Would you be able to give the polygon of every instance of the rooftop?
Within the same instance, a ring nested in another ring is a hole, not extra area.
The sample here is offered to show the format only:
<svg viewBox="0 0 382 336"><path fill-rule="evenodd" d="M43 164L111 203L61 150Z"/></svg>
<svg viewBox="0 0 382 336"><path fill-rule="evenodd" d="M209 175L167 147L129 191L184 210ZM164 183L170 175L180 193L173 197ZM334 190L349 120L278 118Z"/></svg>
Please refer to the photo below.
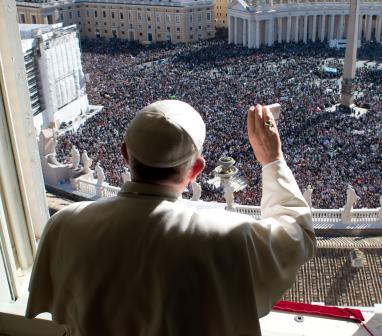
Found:
<svg viewBox="0 0 382 336"><path fill-rule="evenodd" d="M350 254L353 250L352 248L342 248L338 249L333 246L329 248L321 247L319 243L316 256L301 268L296 278L296 282L290 290L285 293L283 300L308 303L315 302L322 302L327 305L344 306L371 306L382 302L381 280L382 278L382 248L359 248L365 255L366 261L363 267L359 268L352 267L351 263ZM381 241L381 236L377 238Z"/></svg>
<svg viewBox="0 0 382 336"><path fill-rule="evenodd" d="M90 3L94 4L99 3L103 5L107 4L111 5L115 4L116 5L130 4L135 5L162 6L168 6L173 7L182 6L205 5L209 5L213 4L213 0L61 0L53 1L55 0L37 1L22 1L16 0L18 6L35 7L49 8L61 6L65 5L85 3Z"/></svg>

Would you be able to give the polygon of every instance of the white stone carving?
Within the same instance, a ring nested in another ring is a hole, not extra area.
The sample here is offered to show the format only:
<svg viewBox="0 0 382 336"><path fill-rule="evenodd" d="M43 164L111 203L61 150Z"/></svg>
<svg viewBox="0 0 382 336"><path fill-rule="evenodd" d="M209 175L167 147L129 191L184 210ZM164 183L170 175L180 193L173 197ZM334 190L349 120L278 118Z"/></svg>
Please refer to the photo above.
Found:
<svg viewBox="0 0 382 336"><path fill-rule="evenodd" d="M78 149L77 150L76 146L72 146L71 153L72 170L73 169L78 169L78 168L80 161L80 155Z"/></svg>
<svg viewBox="0 0 382 336"><path fill-rule="evenodd" d="M131 175L129 169L126 167L124 167L124 172L122 173L122 177L123 183L125 183L129 181L131 181Z"/></svg>
<svg viewBox="0 0 382 336"><path fill-rule="evenodd" d="M195 181L191 183L192 193L192 201L199 201L201 196L201 188L200 184Z"/></svg>
<svg viewBox="0 0 382 336"><path fill-rule="evenodd" d="M227 206L226 207L227 210L234 210L234 193L235 189L234 188L229 181L225 181L223 184L224 192L224 197L226 201Z"/></svg>
<svg viewBox="0 0 382 336"><path fill-rule="evenodd" d="M341 217L342 217L342 222L345 223L350 223L352 218L351 211L352 210L354 205L360 198L356 193L352 186L348 184L347 191L347 198L346 203L343 209Z"/></svg>
<svg viewBox="0 0 382 336"><path fill-rule="evenodd" d="M353 209L354 204L360 199L359 195L358 197L354 189L351 185L348 185L347 192L347 199L346 201L345 208L352 209Z"/></svg>
<svg viewBox="0 0 382 336"><path fill-rule="evenodd" d="M308 185L303 194L304 199L305 199L308 204L311 209L312 207L312 194L313 190L311 186L309 185Z"/></svg>
<svg viewBox="0 0 382 336"><path fill-rule="evenodd" d="M40 154L41 164L44 180L47 185L55 186L59 186L65 181L69 181L72 176L76 175L78 171L71 169L68 165L59 163L56 156L55 148L57 141L57 131L52 128L42 129L39 138L39 148Z"/></svg>
<svg viewBox="0 0 382 336"><path fill-rule="evenodd" d="M84 150L81 157L83 166L82 172L85 173L89 173L91 171L90 168L91 165L93 161L88 155L86 150Z"/></svg>
<svg viewBox="0 0 382 336"><path fill-rule="evenodd" d="M105 176L103 168L99 165L99 163L98 161L95 167L95 171L97 179L97 185L102 185L105 179Z"/></svg>
<svg viewBox="0 0 382 336"><path fill-rule="evenodd" d="M43 157L49 154L54 153L55 153L55 146L56 142L55 137L55 130L52 128L48 128L46 129L42 129L39 136L39 148L40 156Z"/></svg>
<svg viewBox="0 0 382 336"><path fill-rule="evenodd" d="M65 166L63 165L62 164L58 162L56 155L56 153L50 153L52 154L48 154L46 157L48 163L53 165L56 166Z"/></svg>

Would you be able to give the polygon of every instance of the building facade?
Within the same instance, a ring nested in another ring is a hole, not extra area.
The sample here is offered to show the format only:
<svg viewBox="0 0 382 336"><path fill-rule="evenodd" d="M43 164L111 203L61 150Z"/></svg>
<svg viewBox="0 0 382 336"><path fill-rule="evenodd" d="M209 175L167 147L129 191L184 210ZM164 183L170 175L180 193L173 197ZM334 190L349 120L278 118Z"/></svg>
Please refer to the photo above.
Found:
<svg viewBox="0 0 382 336"><path fill-rule="evenodd" d="M228 7L231 2L232 4L232 0L214 0L215 22L215 27L218 28L227 28L228 26Z"/></svg>
<svg viewBox="0 0 382 336"><path fill-rule="evenodd" d="M228 8L229 28L229 43L239 44L252 48L258 48L262 45L271 46L275 43L290 42L329 41L346 39L350 7L349 1L337 0L332 1L296 0L268 0L252 1L236 0ZM360 40L381 42L382 12L382 2L378 0L361 1L359 28L358 35Z"/></svg>
<svg viewBox="0 0 382 336"><path fill-rule="evenodd" d="M85 88L85 77L82 68L80 48L77 27L74 25L63 27L61 23L52 25L20 25L20 33L22 40L22 46L32 111L34 118L34 122L36 129L51 127L58 127L61 122L85 114L89 109L89 104Z"/></svg>
<svg viewBox="0 0 382 336"><path fill-rule="evenodd" d="M38 73L38 66L35 55L34 51L35 45L32 39L22 41L22 46L24 57L24 62L26 73L29 92L30 101L31 105L32 113L34 117L39 115L43 111L43 106L41 100L41 86Z"/></svg>
<svg viewBox="0 0 382 336"><path fill-rule="evenodd" d="M62 22L64 26L76 24L82 38L117 38L144 43L152 43L164 41L170 41L174 43L185 42L191 42L214 37L215 33L213 0L143 0L139 1L131 0L110 0L106 1L96 0L64 0L60 1L42 0L35 0L34 2L26 1L17 1L18 17L20 23L49 23Z"/></svg>

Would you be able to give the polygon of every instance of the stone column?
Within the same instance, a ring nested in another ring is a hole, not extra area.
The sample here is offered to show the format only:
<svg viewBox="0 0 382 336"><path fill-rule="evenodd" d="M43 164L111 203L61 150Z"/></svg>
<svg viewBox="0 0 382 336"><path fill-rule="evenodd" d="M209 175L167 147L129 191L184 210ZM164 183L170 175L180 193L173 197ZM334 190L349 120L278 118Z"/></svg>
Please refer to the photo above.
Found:
<svg viewBox="0 0 382 336"><path fill-rule="evenodd" d="M248 21L247 19L243 19L243 46L247 46L248 44Z"/></svg>
<svg viewBox="0 0 382 336"><path fill-rule="evenodd" d="M304 17L303 37L303 42L306 43L307 43L307 39L308 25L308 17L306 14Z"/></svg>
<svg viewBox="0 0 382 336"><path fill-rule="evenodd" d="M283 19L284 18L280 17L277 19L278 27L278 32L277 37L278 43L282 43L282 23Z"/></svg>
<svg viewBox="0 0 382 336"><path fill-rule="evenodd" d="M299 21L300 17L298 16L296 16L295 19L295 25L294 38L294 42L298 42L299 32Z"/></svg>
<svg viewBox="0 0 382 336"><path fill-rule="evenodd" d="M272 46L274 42L274 19L272 18L271 17L268 21L268 46Z"/></svg>
<svg viewBox="0 0 382 336"><path fill-rule="evenodd" d="M243 26L243 23L242 18L238 17L237 20L237 44L242 44L243 40L243 32L242 34L243 28L242 30Z"/></svg>
<svg viewBox="0 0 382 336"><path fill-rule="evenodd" d="M326 17L327 16L323 15L321 17L321 28L320 37L320 41L323 42L325 38L325 31Z"/></svg>
<svg viewBox="0 0 382 336"><path fill-rule="evenodd" d="M356 66L357 44L357 36L359 16L360 0L351 0L351 7L348 26L347 39L347 45L345 54L343 75L341 91L341 105L348 107L352 104L353 100L353 85L352 83L355 76Z"/></svg>
<svg viewBox="0 0 382 336"><path fill-rule="evenodd" d="M330 15L330 20L329 35L329 41L332 40L333 40L334 34L334 24L335 20L334 22L335 17L334 15Z"/></svg>
<svg viewBox="0 0 382 336"><path fill-rule="evenodd" d="M376 34L375 39L377 42L381 42L381 30L382 20L382 16L380 15L377 16L376 27Z"/></svg>
<svg viewBox="0 0 382 336"><path fill-rule="evenodd" d="M250 48L254 48L254 21L251 19L249 19L248 26L248 47Z"/></svg>
<svg viewBox="0 0 382 336"><path fill-rule="evenodd" d="M371 40L371 36L372 22L372 15L368 15L367 18L367 27L366 40L369 41Z"/></svg>
<svg viewBox="0 0 382 336"><path fill-rule="evenodd" d="M360 15L359 18L358 33L358 40L362 40L363 23L363 15ZM349 21L350 19L350 14L349 16Z"/></svg>
<svg viewBox="0 0 382 336"><path fill-rule="evenodd" d="M287 19L287 29L286 38L286 42L289 43L291 38L291 16L288 16Z"/></svg>
<svg viewBox="0 0 382 336"><path fill-rule="evenodd" d="M239 35L238 39L238 43L243 45L244 47L245 29L245 23L246 19L242 18L239 18L239 28L238 33Z"/></svg>
<svg viewBox="0 0 382 336"><path fill-rule="evenodd" d="M229 34L228 38L228 42L230 43L233 43L234 41L234 17L230 16L229 19L229 23L228 36Z"/></svg>
<svg viewBox="0 0 382 336"><path fill-rule="evenodd" d="M260 20L257 19L255 22L255 48L259 48L260 46Z"/></svg>
<svg viewBox="0 0 382 336"><path fill-rule="evenodd" d="M315 14L313 17L312 37L312 42L315 42L316 41L317 29L317 17Z"/></svg>
<svg viewBox="0 0 382 336"><path fill-rule="evenodd" d="M236 45L238 42L238 17L234 17L234 44Z"/></svg>
<svg viewBox="0 0 382 336"><path fill-rule="evenodd" d="M344 31L344 15L340 15L339 25L338 29L338 33L337 38L339 39L343 39Z"/></svg>

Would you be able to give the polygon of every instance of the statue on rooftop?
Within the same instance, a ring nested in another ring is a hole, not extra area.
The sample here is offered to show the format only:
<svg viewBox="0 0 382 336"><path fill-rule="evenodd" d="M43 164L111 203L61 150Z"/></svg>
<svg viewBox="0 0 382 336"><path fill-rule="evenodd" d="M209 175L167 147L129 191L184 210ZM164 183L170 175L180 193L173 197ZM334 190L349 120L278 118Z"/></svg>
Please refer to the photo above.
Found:
<svg viewBox="0 0 382 336"><path fill-rule="evenodd" d="M91 171L90 168L91 165L93 161L88 155L86 150L84 150L81 157L82 159L83 168L82 171L84 173L89 173Z"/></svg>
<svg viewBox="0 0 382 336"><path fill-rule="evenodd" d="M55 166L62 166L61 163L58 162L56 155L56 153L52 153L47 155L47 162Z"/></svg>
<svg viewBox="0 0 382 336"><path fill-rule="evenodd" d="M234 188L231 184L230 181L226 181L223 186L224 190L224 197L226 201L227 206L226 209L229 210L234 210L234 193L235 189Z"/></svg>
<svg viewBox="0 0 382 336"><path fill-rule="evenodd" d="M129 181L131 181L131 174L128 168L126 167L124 167L124 171L121 175L122 177L123 183L125 183Z"/></svg>
<svg viewBox="0 0 382 336"><path fill-rule="evenodd" d="M95 166L95 170L97 181L97 185L102 185L105 179L105 176L103 168L99 165L99 162L97 162L97 164Z"/></svg>
<svg viewBox="0 0 382 336"><path fill-rule="evenodd" d="M347 198L345 206L345 210L347 208L351 210L355 204L360 198L356 193L354 189L351 185L348 185L346 193L347 194Z"/></svg>
<svg viewBox="0 0 382 336"><path fill-rule="evenodd" d="M306 201L310 207L311 209L312 207L312 194L313 190L311 186L312 185L308 185L303 194L303 196Z"/></svg>
<svg viewBox="0 0 382 336"><path fill-rule="evenodd" d="M343 224L344 223L350 223L351 221L351 211L356 202L361 198L356 194L356 193L354 189L351 185L348 185L346 193L347 195L346 203L343 209L342 216L341 216Z"/></svg>
<svg viewBox="0 0 382 336"><path fill-rule="evenodd" d="M78 169L78 168L80 161L80 155L78 149L73 144L71 151L71 157L72 165L72 169Z"/></svg>
<svg viewBox="0 0 382 336"><path fill-rule="evenodd" d="M201 188L200 184L195 181L191 183L192 191L192 201L199 201L201 196Z"/></svg>

